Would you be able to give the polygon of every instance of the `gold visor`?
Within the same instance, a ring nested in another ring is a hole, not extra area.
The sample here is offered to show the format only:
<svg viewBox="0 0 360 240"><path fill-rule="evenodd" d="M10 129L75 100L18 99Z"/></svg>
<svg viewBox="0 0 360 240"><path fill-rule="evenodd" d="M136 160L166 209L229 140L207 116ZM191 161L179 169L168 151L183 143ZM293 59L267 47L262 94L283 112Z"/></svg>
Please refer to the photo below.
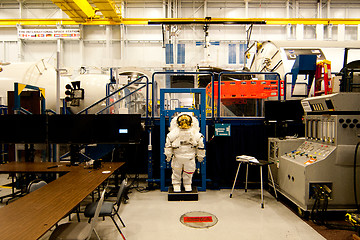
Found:
<svg viewBox="0 0 360 240"><path fill-rule="evenodd" d="M190 128L192 121L191 117L188 115L183 115L179 116L177 120L178 126L182 129L186 129Z"/></svg>

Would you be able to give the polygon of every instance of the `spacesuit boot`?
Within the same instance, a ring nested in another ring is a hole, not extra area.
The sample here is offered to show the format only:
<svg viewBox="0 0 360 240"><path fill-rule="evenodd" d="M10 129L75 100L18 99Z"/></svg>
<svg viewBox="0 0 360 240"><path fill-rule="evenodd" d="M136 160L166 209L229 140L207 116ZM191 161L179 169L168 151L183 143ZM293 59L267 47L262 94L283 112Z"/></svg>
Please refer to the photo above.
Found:
<svg viewBox="0 0 360 240"><path fill-rule="evenodd" d="M192 186L190 185L184 185L185 191L187 192L191 192L192 190Z"/></svg>
<svg viewBox="0 0 360 240"><path fill-rule="evenodd" d="M177 184L174 184L173 187L174 192L181 192L181 185Z"/></svg>

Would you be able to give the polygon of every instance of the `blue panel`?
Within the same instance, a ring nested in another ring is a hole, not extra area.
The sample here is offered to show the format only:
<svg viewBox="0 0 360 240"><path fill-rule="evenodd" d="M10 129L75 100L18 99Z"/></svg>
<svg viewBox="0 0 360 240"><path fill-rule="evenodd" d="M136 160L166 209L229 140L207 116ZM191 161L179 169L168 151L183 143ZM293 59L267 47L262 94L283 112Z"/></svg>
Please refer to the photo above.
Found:
<svg viewBox="0 0 360 240"><path fill-rule="evenodd" d="M277 78L278 80L277 75L274 75L266 74L265 76L265 80L277 80Z"/></svg>
<svg viewBox="0 0 360 240"><path fill-rule="evenodd" d="M171 75L169 74L166 75L165 86L167 88L171 88L171 86L170 81L171 83L170 79ZM174 72L174 70L166 70L166 72Z"/></svg>
<svg viewBox="0 0 360 240"><path fill-rule="evenodd" d="M178 49L177 54L177 64L185 64L185 44L178 44L177 46L178 48L177 51Z"/></svg>
<svg viewBox="0 0 360 240"><path fill-rule="evenodd" d="M229 44L229 58L228 63L231 64L236 64L236 44Z"/></svg>
<svg viewBox="0 0 360 240"><path fill-rule="evenodd" d="M239 44L240 51L239 62L240 64L244 64L245 62L245 56L244 56L246 49L247 51L246 47L246 44Z"/></svg>
<svg viewBox="0 0 360 240"><path fill-rule="evenodd" d="M220 42L218 41L214 41L210 42L210 46L211 45L219 46L220 44Z"/></svg>
<svg viewBox="0 0 360 240"><path fill-rule="evenodd" d="M166 64L174 64L173 51L173 44L166 44L166 53L165 51L166 57Z"/></svg>

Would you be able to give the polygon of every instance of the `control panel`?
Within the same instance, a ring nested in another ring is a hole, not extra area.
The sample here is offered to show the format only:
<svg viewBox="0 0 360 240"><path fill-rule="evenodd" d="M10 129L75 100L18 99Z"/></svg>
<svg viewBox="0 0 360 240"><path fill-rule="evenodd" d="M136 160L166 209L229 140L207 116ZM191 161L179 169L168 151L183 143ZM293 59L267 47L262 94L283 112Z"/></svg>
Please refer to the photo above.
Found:
<svg viewBox="0 0 360 240"><path fill-rule="evenodd" d="M297 149L292 151L285 154L284 158L289 158L293 161L295 161L301 164L307 165L326 159L336 148L335 146L326 144L317 143L309 141L305 141L304 143L300 145Z"/></svg>

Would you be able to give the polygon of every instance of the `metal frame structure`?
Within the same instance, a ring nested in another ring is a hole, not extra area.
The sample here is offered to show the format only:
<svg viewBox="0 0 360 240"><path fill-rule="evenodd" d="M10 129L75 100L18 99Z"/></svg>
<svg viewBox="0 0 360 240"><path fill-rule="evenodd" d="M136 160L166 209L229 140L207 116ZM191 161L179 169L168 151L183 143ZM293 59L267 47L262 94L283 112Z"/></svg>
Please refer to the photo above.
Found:
<svg viewBox="0 0 360 240"><path fill-rule="evenodd" d="M173 89L160 89L160 185L161 191L167 191L168 189L166 185L165 172L166 169L171 168L170 164L165 161L165 155L163 154L164 150L166 134L166 117L168 117L171 122L171 116L178 112L191 112L198 117L200 125L200 131L206 138L206 90L203 88L192 89L184 88L177 88ZM199 109L181 108L177 108L174 110L169 110L165 109L165 93L196 93L200 94L200 100ZM197 188L200 191L206 191L206 156L201 163L197 163L197 167L199 167L201 176L201 186Z"/></svg>
<svg viewBox="0 0 360 240"><path fill-rule="evenodd" d="M15 82L14 85L14 111L18 111L18 113L23 112L27 114L32 114L32 113L22 108L21 109L20 100L20 95L24 89L30 89L38 91L40 91L41 95L41 114L44 114L46 110L45 97L45 89L43 88L38 87Z"/></svg>

